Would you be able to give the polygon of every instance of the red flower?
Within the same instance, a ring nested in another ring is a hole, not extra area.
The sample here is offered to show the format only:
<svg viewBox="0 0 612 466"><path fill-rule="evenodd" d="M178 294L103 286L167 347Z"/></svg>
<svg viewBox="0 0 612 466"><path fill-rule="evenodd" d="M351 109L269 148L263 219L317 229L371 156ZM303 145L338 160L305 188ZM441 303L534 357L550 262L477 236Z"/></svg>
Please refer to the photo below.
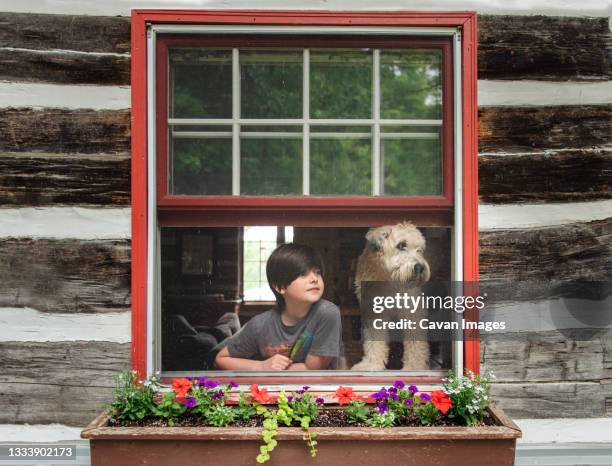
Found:
<svg viewBox="0 0 612 466"><path fill-rule="evenodd" d="M186 378L179 378L173 379L172 390L177 394L176 399L184 399L187 393L191 390L192 386L190 380Z"/></svg>
<svg viewBox="0 0 612 466"><path fill-rule="evenodd" d="M452 405L452 401L448 395L442 390L436 390L431 392L431 400L435 407L438 408L444 415L448 412Z"/></svg>
<svg viewBox="0 0 612 466"><path fill-rule="evenodd" d="M357 398L357 394L353 393L353 389L349 387L344 387L340 386L335 393L334 397L338 399L339 405L348 404L353 400Z"/></svg>
<svg viewBox="0 0 612 466"><path fill-rule="evenodd" d="M267 389L261 389L255 384L254 384L250 386L250 391L252 395L253 400L263 404L264 403L268 403L272 400L271 399L270 395L267 393Z"/></svg>

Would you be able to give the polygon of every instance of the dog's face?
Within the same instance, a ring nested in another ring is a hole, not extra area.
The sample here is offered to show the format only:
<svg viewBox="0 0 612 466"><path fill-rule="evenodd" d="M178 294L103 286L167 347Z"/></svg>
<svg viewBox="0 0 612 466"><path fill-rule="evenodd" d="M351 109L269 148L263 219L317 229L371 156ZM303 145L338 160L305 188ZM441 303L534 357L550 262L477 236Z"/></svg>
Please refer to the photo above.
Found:
<svg viewBox="0 0 612 466"><path fill-rule="evenodd" d="M405 222L395 225L387 225L370 229L366 235L368 245L379 257L383 266L388 272L393 280L405 282L413 281L421 284L427 282L430 278L430 267L423 255L425 250L425 239L419 230L412 223Z"/></svg>

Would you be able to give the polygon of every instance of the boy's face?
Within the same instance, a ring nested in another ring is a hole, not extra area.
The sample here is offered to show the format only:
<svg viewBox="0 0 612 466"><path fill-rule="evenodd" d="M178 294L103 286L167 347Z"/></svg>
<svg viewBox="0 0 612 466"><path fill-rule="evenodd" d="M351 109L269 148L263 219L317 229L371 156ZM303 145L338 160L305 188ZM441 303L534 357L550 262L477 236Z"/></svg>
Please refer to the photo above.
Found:
<svg viewBox="0 0 612 466"><path fill-rule="evenodd" d="M324 291L324 283L319 269L313 269L298 277L285 288L281 290L284 298L287 303L292 302L305 302L313 304L320 300Z"/></svg>

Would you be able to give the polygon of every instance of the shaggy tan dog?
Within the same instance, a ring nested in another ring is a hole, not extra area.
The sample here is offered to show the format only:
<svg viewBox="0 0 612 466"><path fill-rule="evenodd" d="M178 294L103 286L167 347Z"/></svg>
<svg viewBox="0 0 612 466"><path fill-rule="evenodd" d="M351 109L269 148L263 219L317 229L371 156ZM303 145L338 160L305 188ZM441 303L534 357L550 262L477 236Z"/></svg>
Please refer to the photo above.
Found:
<svg viewBox="0 0 612 466"><path fill-rule="evenodd" d="M361 302L361 283L365 281L397 281L410 284L411 293L420 294L420 286L430 279L430 268L423 255L425 247L425 239L419 230L411 223L405 222L395 225L388 225L370 229L366 235L367 244L358 260L355 279L355 287L358 298ZM388 333L386 342L381 340L379 335L377 342L373 337L373 330L364 329L364 355L362 360L351 368L352 370L369 371L385 370L389 358ZM412 370L427 369L429 365L429 346L426 340L426 334L417 335L418 329L404 332L403 370ZM386 320L407 317L393 312L386 315Z"/></svg>

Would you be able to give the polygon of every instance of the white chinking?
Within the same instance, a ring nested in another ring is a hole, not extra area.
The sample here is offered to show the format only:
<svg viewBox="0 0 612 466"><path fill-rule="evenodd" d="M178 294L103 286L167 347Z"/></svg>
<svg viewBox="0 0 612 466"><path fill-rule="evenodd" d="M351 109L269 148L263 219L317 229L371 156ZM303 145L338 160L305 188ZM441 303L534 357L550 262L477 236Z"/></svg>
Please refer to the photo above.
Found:
<svg viewBox="0 0 612 466"><path fill-rule="evenodd" d="M37 342L93 341L99 341L119 343L129 343L131 339L131 316L129 312L117 313L102 313L94 314L42 312L29 308L0 308L0 341Z"/></svg>

